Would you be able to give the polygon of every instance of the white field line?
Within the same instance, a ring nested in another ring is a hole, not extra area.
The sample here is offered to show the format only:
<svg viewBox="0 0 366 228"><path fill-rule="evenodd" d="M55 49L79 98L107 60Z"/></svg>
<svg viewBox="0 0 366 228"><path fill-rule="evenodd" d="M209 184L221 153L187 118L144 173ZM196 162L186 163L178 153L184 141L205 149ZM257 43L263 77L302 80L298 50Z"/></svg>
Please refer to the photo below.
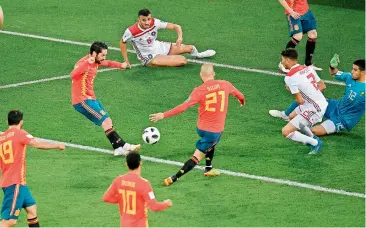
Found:
<svg viewBox="0 0 366 228"><path fill-rule="evenodd" d="M231 170L218 169L221 173L232 176L241 177L245 178L258 180L266 182L287 185L295 187L311 189L312 190L323 192L336 194L355 197L362 198L366 198L366 196L364 193L350 192L343 190L330 188L314 185L303 183L293 181L284 179L271 178L271 177L253 175L239 172L229 171ZM40 138L38 139L42 140L55 143L64 143L68 147L70 147L89 151L102 152L102 153L113 154L113 151L105 149L68 143L45 139ZM184 163L180 162L174 161L156 158L142 155L142 159L147 161L151 161L151 162L168 164L182 167ZM196 166L195 168L202 170L205 168L201 166ZM0 131L0 134L4 133Z"/></svg>
<svg viewBox="0 0 366 228"><path fill-rule="evenodd" d="M276 76L281 76L283 78L284 74L276 72L259 69L244 67L240 66L236 66L224 64L210 62L193 59L188 59L189 62L201 64L205 63L209 63L215 66L220 67L250 72L259 73ZM68 40L49 37L30 34L16 32L0 30L0 33L11 35L26 37L51 41L63 43L73 44L76 45L89 46L92 44L90 43L80 42ZM345 85L344 83L335 81L323 80L326 82L324 83L339 85ZM113 50L120 51L120 49L115 47L109 47L109 49ZM132 50L128 50L128 52L132 53L136 52Z"/></svg>
<svg viewBox="0 0 366 228"><path fill-rule="evenodd" d="M11 84L5 85L0 85L0 89L5 89L15 87L32 84L39 83L40 83L57 80L62 79L70 78L70 75L64 75L62 76L58 76L49 78L45 78L37 80L23 82ZM110 68L106 69L98 70L99 73L115 70L118 70L118 68ZM140 64L132 64L133 67L140 66L142 65Z"/></svg>

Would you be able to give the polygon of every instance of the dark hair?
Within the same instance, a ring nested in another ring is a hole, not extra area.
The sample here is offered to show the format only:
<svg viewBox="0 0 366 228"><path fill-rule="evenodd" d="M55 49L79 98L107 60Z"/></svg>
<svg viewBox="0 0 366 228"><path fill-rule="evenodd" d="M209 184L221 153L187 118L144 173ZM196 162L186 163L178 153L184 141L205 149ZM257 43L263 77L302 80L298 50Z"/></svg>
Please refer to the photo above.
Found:
<svg viewBox="0 0 366 228"><path fill-rule="evenodd" d="M127 154L126 159L127 165L130 170L134 170L138 168L140 164L141 160L140 154L136 152L131 152Z"/></svg>
<svg viewBox="0 0 366 228"><path fill-rule="evenodd" d="M355 61L354 60L353 64L358 66L360 70L361 71L365 71L365 59L359 59Z"/></svg>
<svg viewBox="0 0 366 228"><path fill-rule="evenodd" d="M145 9L141 9L138 13L138 16L147 16L151 14L151 13L148 9L144 8Z"/></svg>
<svg viewBox="0 0 366 228"><path fill-rule="evenodd" d="M101 53L103 49L108 49L108 47L105 43L98 41L96 41L91 45L90 50L90 54L92 54L95 50L96 54L97 54Z"/></svg>
<svg viewBox="0 0 366 228"><path fill-rule="evenodd" d="M291 48L287 48L289 49L286 49L281 52L281 56L291 59L296 60L298 59L298 54L296 50L297 49Z"/></svg>
<svg viewBox="0 0 366 228"><path fill-rule="evenodd" d="M9 127L11 125L18 125L23 118L23 113L21 111L17 110L11 110L8 114L8 123Z"/></svg>

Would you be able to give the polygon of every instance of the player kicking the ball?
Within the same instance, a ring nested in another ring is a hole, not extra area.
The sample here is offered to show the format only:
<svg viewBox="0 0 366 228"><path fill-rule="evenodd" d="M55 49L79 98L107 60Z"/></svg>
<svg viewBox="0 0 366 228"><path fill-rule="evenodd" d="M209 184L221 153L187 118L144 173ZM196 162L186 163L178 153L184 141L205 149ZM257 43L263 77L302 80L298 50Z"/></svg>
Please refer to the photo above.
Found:
<svg viewBox="0 0 366 228"><path fill-rule="evenodd" d="M127 54L127 48L126 43L130 40L139 60L146 66L166 66L170 67L187 65L187 61L185 57L180 54L189 53L192 57L199 58L205 58L213 56L217 53L213 50L207 50L203 52L199 53L194 45L186 45L182 44L183 38L183 33L180 25L165 22L153 17L148 9L141 9L138 13L138 22L126 29L120 41L120 46L123 58L130 68L131 67ZM178 38L175 43L158 41L157 38L159 29L177 30Z"/></svg>
<svg viewBox="0 0 366 228"><path fill-rule="evenodd" d="M154 122L179 114L198 103L200 104L197 131L198 135L201 137L196 144L196 149L193 155L176 174L165 179L163 183L166 187L172 184L185 174L195 167L201 160L204 156L206 159L205 176L217 176L221 173L212 167L212 162L214 155L216 145L219 141L223 132L225 123L228 105L228 98L230 94L236 97L239 101L242 107L245 103L245 96L229 82L224 80L214 80L215 74L212 64L204 64L201 68L200 74L203 84L200 86L194 89L189 98L185 102L170 110L163 113L150 114L150 120Z"/></svg>
<svg viewBox="0 0 366 228"><path fill-rule="evenodd" d="M107 60L106 58L108 47L104 42L94 42L90 48L90 54L89 54L82 58L76 63L75 67L71 73L72 85L72 103L73 107L96 125L100 126L104 129L106 136L109 140L114 150L114 155L125 155L130 151L136 151L140 149L140 145L135 145L127 143L120 137L113 127L112 120L102 104L97 100L94 91L94 81L97 75L98 66L105 67L125 69L128 64Z"/></svg>

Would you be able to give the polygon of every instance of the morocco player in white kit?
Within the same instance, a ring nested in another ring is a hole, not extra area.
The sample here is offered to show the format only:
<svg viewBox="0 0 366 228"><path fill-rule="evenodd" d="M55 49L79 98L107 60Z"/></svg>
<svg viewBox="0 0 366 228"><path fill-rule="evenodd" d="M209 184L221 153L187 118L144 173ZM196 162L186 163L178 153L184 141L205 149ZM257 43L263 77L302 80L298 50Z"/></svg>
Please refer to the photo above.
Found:
<svg viewBox="0 0 366 228"><path fill-rule="evenodd" d="M295 109L296 115L282 130L282 134L287 138L297 142L300 142L307 145L311 145L312 148L309 154L313 155L317 155L322 146L323 142L316 136L312 132L310 128L315 124L322 121L323 116L328 105L328 103L316 84L321 80L313 68L298 64L298 52L294 49L290 48L285 50L281 53L282 63L286 69L290 69L285 78L286 88L295 96L296 100L300 105Z"/></svg>
<svg viewBox="0 0 366 228"><path fill-rule="evenodd" d="M127 48L126 43L130 40L139 60L146 66L182 66L187 64L187 59L180 54L189 53L192 57L201 58L211 57L217 53L213 50L209 50L199 53L194 45L182 45L183 35L180 25L168 23L152 17L150 11L147 9L141 9L138 14L138 22L126 29L120 41L121 52L125 62L130 66L130 63L127 54ZM174 43L158 41L157 38L159 29L177 30L178 39Z"/></svg>

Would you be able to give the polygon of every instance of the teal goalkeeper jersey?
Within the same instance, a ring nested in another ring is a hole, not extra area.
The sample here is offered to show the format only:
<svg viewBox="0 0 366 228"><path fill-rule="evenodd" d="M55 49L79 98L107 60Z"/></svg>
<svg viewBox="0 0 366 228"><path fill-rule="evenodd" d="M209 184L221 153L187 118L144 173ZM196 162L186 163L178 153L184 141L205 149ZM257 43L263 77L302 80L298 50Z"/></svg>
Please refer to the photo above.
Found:
<svg viewBox="0 0 366 228"><path fill-rule="evenodd" d="M335 75L335 79L340 81L344 81L346 85L345 93L343 97L339 101L337 109L338 109L342 122L345 124L345 128L348 130L352 129L360 120L365 112L365 82L359 82L353 79L351 73L338 71Z"/></svg>

